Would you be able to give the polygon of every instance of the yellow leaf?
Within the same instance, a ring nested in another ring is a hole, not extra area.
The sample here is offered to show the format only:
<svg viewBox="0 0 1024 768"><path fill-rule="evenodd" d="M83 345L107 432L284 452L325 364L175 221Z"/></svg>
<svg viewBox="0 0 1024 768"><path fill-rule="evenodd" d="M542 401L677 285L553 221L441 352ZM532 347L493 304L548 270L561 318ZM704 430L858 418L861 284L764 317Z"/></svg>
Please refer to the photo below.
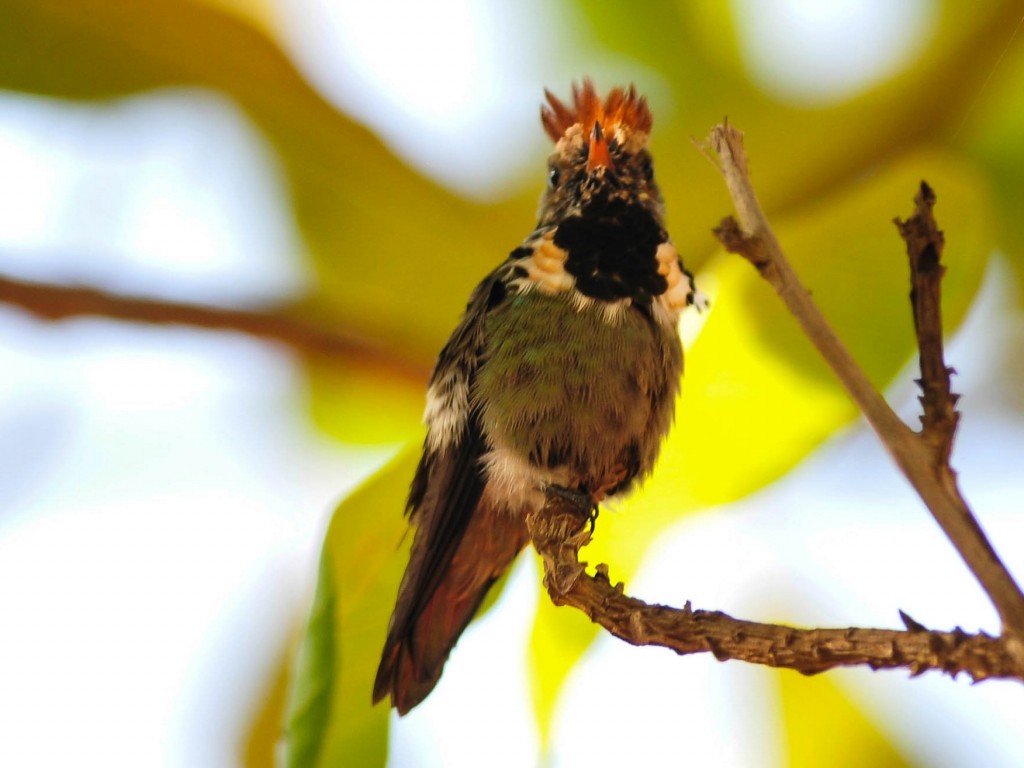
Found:
<svg viewBox="0 0 1024 768"><path fill-rule="evenodd" d="M425 400L425 381L411 380L367 366L359 366L341 361L337 364L319 360L306 368L311 398L311 411L314 421L320 429L348 443L359 444L396 444L420 439L423 431L421 421Z"/></svg>
<svg viewBox="0 0 1024 768"><path fill-rule="evenodd" d="M851 702L832 678L827 675L805 677L788 670L780 670L777 674L788 749L787 765L793 768L828 766L836 768L866 766L877 768L896 768L913 764L895 750L867 715Z"/></svg>

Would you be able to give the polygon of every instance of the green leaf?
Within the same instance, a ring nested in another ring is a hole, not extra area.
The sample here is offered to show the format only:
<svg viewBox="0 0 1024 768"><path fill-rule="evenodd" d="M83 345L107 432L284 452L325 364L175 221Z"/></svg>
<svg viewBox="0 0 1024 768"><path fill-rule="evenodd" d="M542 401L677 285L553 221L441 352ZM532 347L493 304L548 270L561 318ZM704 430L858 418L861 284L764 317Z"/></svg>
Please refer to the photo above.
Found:
<svg viewBox="0 0 1024 768"><path fill-rule="evenodd" d="M333 516L325 540L313 610L298 657L289 708L287 742L289 766L384 765L387 752L387 731L390 708L386 705L370 706L373 680L401 576L407 560L409 537L405 535L406 522L400 513L419 453L411 450L403 453L340 504Z"/></svg>
<svg viewBox="0 0 1024 768"><path fill-rule="evenodd" d="M387 728L390 709L385 702L371 707L372 686L401 577L407 563L412 536L401 513L419 455L418 445L403 452L339 505L331 519L323 548L314 604L296 662L288 713L287 755L290 766L383 765L387 755ZM507 581L507 573L492 588L477 617L482 616L496 602Z"/></svg>
<svg viewBox="0 0 1024 768"><path fill-rule="evenodd" d="M317 587L306 631L295 662L293 684L288 705L287 748L287 765L292 766L313 766L324 749L332 710L332 687L338 674L334 660L343 653L335 634L335 618L336 606L334 581L331 577L333 570L329 552L325 549L321 557Z"/></svg>
<svg viewBox="0 0 1024 768"><path fill-rule="evenodd" d="M1001 246L1009 257L1018 263L1024 262L1024 218L1019 214L1024 208L1024 143L1020 140L1024 132L1024 103L1019 96L1024 90L1024 51L1018 27L1014 46L1007 42L1006 55L992 70L992 79L970 112L965 112L964 121L953 138L962 145L969 156L977 160L993 180L994 192L992 201L998 216L1002 239ZM1024 270L1015 270L1018 275L1024 276Z"/></svg>

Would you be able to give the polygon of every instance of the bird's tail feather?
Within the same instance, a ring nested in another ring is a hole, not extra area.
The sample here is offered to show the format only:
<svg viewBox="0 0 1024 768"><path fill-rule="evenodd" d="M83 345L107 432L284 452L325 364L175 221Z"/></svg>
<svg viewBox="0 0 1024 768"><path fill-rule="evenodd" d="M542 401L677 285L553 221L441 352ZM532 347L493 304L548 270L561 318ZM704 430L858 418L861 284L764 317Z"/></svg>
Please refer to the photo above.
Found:
<svg viewBox="0 0 1024 768"><path fill-rule="evenodd" d="M431 577L421 572L430 559L422 550L429 546L427 529L417 529L409 565L402 582L374 686L373 697L374 704L390 694L392 705L403 715L423 700L436 685L451 650L479 607L492 584L502 575L525 544L527 533L523 517L482 503L474 515L450 561L442 566L442 572Z"/></svg>

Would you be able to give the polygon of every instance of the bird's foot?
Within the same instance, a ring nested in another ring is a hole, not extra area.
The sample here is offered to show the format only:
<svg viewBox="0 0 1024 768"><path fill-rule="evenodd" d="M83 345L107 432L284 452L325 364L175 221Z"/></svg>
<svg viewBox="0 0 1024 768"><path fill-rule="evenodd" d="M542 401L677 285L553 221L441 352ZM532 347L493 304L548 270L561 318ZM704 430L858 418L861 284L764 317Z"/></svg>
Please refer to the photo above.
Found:
<svg viewBox="0 0 1024 768"><path fill-rule="evenodd" d="M587 492L558 485L549 485L548 492L556 495L566 500L578 509L581 514L585 514L589 522L591 536L594 532L599 510L599 505L593 495Z"/></svg>

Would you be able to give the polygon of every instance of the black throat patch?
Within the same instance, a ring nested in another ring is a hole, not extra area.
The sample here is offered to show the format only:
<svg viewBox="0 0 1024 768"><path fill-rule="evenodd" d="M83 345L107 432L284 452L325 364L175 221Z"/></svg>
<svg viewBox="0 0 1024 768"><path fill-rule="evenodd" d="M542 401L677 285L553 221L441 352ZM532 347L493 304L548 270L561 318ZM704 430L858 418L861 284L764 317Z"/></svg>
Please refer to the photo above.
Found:
<svg viewBox="0 0 1024 768"><path fill-rule="evenodd" d="M565 219L555 231L554 243L569 254L564 268L576 279L576 288L583 294L591 298L608 301L630 298L645 305L667 289L667 281L657 270L656 249L668 237L652 214L643 206L616 199L611 201L593 200L579 215Z"/></svg>

